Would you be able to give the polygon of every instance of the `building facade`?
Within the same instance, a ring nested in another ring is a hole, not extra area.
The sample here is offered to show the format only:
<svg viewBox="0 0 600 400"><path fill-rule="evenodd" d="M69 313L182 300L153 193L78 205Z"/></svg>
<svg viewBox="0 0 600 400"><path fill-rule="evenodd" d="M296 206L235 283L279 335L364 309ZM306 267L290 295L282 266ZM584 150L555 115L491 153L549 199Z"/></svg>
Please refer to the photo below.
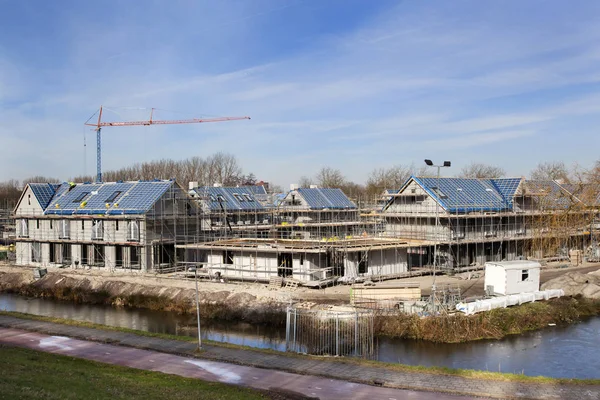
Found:
<svg viewBox="0 0 600 400"><path fill-rule="evenodd" d="M198 214L196 206L183 189L174 181L149 181L75 184L66 182L60 185L33 183L26 186L14 212L16 224L16 265L118 268L145 271L167 267L176 263L175 244L196 229L194 216Z"/></svg>

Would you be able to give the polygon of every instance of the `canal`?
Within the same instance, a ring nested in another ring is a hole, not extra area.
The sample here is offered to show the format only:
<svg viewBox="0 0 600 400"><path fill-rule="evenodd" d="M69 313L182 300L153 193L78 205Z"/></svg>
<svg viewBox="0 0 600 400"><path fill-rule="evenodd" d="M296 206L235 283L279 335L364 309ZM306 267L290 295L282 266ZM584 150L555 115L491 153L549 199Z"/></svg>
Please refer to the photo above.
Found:
<svg viewBox="0 0 600 400"><path fill-rule="evenodd" d="M550 327L546 329L496 341L481 341L457 344L438 344L422 341L382 338L377 339L377 359L381 361L414 365L437 366L517 373L533 376L541 375L560 378L600 378L600 318L593 318L581 323L564 327ZM115 308L108 306L79 304L45 299L27 298L10 294L0 294L0 310L12 311L75 320L160 333L196 336L194 316L140 309ZM285 328L279 329L265 326L242 323L208 323L203 321L202 338L222 342L285 351Z"/></svg>

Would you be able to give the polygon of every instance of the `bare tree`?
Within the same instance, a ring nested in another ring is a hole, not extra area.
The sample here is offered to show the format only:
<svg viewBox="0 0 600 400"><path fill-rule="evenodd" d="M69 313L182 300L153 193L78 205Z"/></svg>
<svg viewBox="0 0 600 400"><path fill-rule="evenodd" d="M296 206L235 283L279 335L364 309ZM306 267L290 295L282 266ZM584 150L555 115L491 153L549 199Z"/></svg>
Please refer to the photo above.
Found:
<svg viewBox="0 0 600 400"><path fill-rule="evenodd" d="M237 184L242 173L242 170L234 156L230 154L219 152L208 158L209 170L209 177L213 183L220 183L226 186L232 186Z"/></svg>
<svg viewBox="0 0 600 400"><path fill-rule="evenodd" d="M60 180L54 178L42 176L33 176L24 180L23 179L22 185L23 187L30 183L60 183Z"/></svg>
<svg viewBox="0 0 600 400"><path fill-rule="evenodd" d="M370 174L367 180L367 193L371 196L380 194L387 189L399 189L406 181L410 176L414 174L415 170L414 164L409 165L397 165L390 168L382 168L374 169Z"/></svg>
<svg viewBox="0 0 600 400"><path fill-rule="evenodd" d="M343 187L346 182L345 178L339 169L335 169L330 167L322 167L319 171L316 176L316 180L321 187L332 188L339 188Z"/></svg>
<svg viewBox="0 0 600 400"><path fill-rule="evenodd" d="M532 180L561 180L565 182L569 182L570 178L568 169L565 164L561 161L555 161L551 162L541 162L531 171L530 176Z"/></svg>
<svg viewBox="0 0 600 400"><path fill-rule="evenodd" d="M313 180L310 178L306 176L302 176L299 180L298 185L303 188L307 188L313 185Z"/></svg>
<svg viewBox="0 0 600 400"><path fill-rule="evenodd" d="M474 162L464 167L463 167L458 177L467 178L499 178L505 176L505 171L503 168L482 163Z"/></svg>

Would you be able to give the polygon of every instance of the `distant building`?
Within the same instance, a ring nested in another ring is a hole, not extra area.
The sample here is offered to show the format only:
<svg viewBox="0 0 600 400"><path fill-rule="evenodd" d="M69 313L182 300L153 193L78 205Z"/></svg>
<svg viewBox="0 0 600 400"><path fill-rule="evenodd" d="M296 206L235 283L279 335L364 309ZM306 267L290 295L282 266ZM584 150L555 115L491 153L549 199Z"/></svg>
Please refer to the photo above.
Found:
<svg viewBox="0 0 600 400"><path fill-rule="evenodd" d="M272 220L272 211L264 205L268 202L266 190L263 186L223 187L195 187L189 193L198 201L202 211L202 230L213 235L209 240L213 240L218 237L223 237L235 235L239 237L267 237L271 228Z"/></svg>
<svg viewBox="0 0 600 400"><path fill-rule="evenodd" d="M369 226L373 226L373 222L361 221L358 208L344 193L341 189L333 188L313 188L294 188L277 201L276 209L279 226L280 238L302 239L318 239L330 237L344 238L350 236L365 235L370 232Z"/></svg>

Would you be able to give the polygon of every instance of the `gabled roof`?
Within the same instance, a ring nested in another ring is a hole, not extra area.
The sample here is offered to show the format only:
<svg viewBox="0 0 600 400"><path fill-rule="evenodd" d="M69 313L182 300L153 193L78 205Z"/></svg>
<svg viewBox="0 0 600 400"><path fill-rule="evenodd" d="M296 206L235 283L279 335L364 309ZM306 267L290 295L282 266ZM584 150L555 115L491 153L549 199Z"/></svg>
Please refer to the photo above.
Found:
<svg viewBox="0 0 600 400"><path fill-rule="evenodd" d="M337 188L298 188L297 192L306 202L310 209L357 209L356 205L345 195L341 189Z"/></svg>
<svg viewBox="0 0 600 400"><path fill-rule="evenodd" d="M171 188L176 185L174 181L156 180L152 181L141 181L104 183L85 183L72 185L64 182L57 190L53 198L45 211L45 214L66 215L110 215L133 214L144 214Z"/></svg>
<svg viewBox="0 0 600 400"><path fill-rule="evenodd" d="M491 180L481 179L457 178L420 178L414 177L415 181L421 185L443 208L450 212L455 212L460 213L478 211L501 211L511 208L505 200L503 196L498 192Z"/></svg>
<svg viewBox="0 0 600 400"><path fill-rule="evenodd" d="M445 210L452 213L460 213L511 210L514 196L521 183L522 178L479 179L475 178L448 178L444 177L436 178L411 176L398 192L399 196L413 180L425 190Z"/></svg>
<svg viewBox="0 0 600 400"><path fill-rule="evenodd" d="M248 186L242 187L200 187L193 189L198 195L203 200L210 210L217 211L224 209L229 210L263 211L265 208L257 199L253 189Z"/></svg>
<svg viewBox="0 0 600 400"><path fill-rule="evenodd" d="M538 207L545 209L563 209L568 208L575 203L580 203L576 196L571 193L556 182L551 180L546 181L530 180L525 180L522 189L522 194L531 196L538 203Z"/></svg>
<svg viewBox="0 0 600 400"><path fill-rule="evenodd" d="M56 192L60 184L46 183L30 183L29 185L34 195L38 201L42 209L46 209Z"/></svg>
<svg viewBox="0 0 600 400"><path fill-rule="evenodd" d="M524 180L523 178L495 178L489 180L495 188L500 194L507 203L512 206L513 201L514 197L518 190Z"/></svg>

